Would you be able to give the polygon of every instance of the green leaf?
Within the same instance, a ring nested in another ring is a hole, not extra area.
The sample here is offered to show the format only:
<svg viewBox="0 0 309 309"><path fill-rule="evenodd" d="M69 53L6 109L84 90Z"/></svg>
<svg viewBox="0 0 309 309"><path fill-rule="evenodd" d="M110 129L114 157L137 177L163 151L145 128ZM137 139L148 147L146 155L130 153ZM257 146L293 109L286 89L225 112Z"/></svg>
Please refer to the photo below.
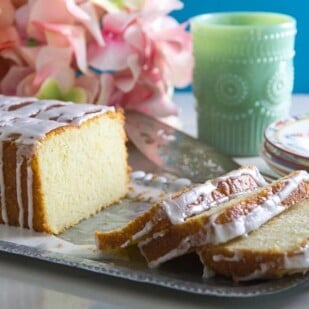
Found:
<svg viewBox="0 0 309 309"><path fill-rule="evenodd" d="M82 88L76 87L74 88L73 88L67 92L63 94L62 95L62 100L65 101L71 101L77 103L84 103L87 101L87 97L86 93Z"/></svg>
<svg viewBox="0 0 309 309"><path fill-rule="evenodd" d="M36 95L39 99L56 99L61 100L62 94L61 96L61 91L58 83L55 79L49 78L42 83L42 84L39 90Z"/></svg>

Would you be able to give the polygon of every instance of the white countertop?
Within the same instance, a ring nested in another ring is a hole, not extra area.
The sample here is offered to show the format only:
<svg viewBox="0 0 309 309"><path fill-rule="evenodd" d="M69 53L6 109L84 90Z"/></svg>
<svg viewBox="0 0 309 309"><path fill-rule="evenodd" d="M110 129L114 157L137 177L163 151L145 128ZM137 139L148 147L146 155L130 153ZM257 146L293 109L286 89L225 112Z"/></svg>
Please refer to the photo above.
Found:
<svg viewBox="0 0 309 309"><path fill-rule="evenodd" d="M0 309L13 308L11 309L26 308L37 309L54 308L130 308L222 308L279 308L283 309L288 308L308 308L309 300L309 282L305 285L276 294L262 297L242 298L232 298L199 296L158 287L152 285L137 283L60 266L0 252ZM194 105L194 100L191 94L183 94L174 96L182 111L180 117L184 131L196 136L196 127ZM291 114L298 114L309 112L309 96L298 95L294 96ZM256 163L263 169L269 169L260 158L242 158L241 161L245 163Z"/></svg>

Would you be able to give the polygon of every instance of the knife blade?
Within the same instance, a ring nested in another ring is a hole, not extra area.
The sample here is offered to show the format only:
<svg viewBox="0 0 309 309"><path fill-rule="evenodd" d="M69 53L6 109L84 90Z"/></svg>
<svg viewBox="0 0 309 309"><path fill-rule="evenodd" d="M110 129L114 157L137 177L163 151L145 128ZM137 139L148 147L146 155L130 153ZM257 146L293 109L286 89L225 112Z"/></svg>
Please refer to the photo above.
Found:
<svg viewBox="0 0 309 309"><path fill-rule="evenodd" d="M192 182L204 182L205 180L220 176L240 166L237 163L227 156L219 152L213 148L190 136L170 126L142 113L134 111L127 111L125 128L129 139L137 148L143 154L152 162L163 170L173 174L179 177L189 178Z"/></svg>

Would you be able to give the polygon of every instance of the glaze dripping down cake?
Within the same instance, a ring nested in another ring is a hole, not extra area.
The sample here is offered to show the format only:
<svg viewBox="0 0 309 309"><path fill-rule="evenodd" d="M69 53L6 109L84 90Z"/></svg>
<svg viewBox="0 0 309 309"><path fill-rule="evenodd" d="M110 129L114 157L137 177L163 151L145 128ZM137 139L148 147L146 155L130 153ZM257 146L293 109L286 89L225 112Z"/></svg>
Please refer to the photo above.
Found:
<svg viewBox="0 0 309 309"><path fill-rule="evenodd" d="M179 256L192 252L205 245L210 246L225 243L237 237L246 235L251 232L259 228L271 219L292 206L309 198L309 176L307 172L303 171L296 171L278 180L251 192L239 196L190 218L183 222L172 225L168 230L153 235L138 243L138 247L148 263L149 267L157 267L162 263Z"/></svg>
<svg viewBox="0 0 309 309"><path fill-rule="evenodd" d="M191 187L185 188L163 201L154 205L147 211L132 220L124 227L110 231L96 231L96 241L100 250L105 252L116 250L120 247L124 248L135 244L146 238L159 232L162 233L174 224L178 224L185 221L189 218L216 206L223 202L234 198L238 195L253 190L266 184L266 182L256 167L252 166L242 167L227 174L217 178L209 180L202 184L198 184Z"/></svg>
<svg viewBox="0 0 309 309"><path fill-rule="evenodd" d="M57 234L122 198L127 193L128 181L127 150L125 146L124 117L122 111L117 111L112 107L69 103L47 100L37 100L33 98L8 97L0 95L0 222L7 225L19 226L50 233Z"/></svg>
<svg viewBox="0 0 309 309"><path fill-rule="evenodd" d="M245 281L257 279L265 279L276 278L288 274L307 272L309 269L309 200L304 200L289 209L273 219L259 229L253 232L247 237L242 237L222 245L199 248L198 253L204 266L204 276L206 277L213 272L232 278L236 281Z"/></svg>

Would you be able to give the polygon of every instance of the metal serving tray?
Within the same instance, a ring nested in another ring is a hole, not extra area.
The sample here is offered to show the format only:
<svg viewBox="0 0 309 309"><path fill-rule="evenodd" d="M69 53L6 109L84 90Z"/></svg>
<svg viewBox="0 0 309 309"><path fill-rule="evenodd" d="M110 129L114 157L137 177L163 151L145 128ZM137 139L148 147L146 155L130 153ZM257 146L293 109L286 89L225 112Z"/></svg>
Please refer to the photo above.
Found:
<svg viewBox="0 0 309 309"><path fill-rule="evenodd" d="M121 204L111 206L95 216L83 221L78 225L70 229L57 237L36 233L32 233L23 229L0 226L0 251L63 265L105 275L164 287L185 292L203 295L211 295L229 297L247 297L277 293L302 284L309 279L309 275L295 275L276 280L260 281L255 281L244 283L236 283L222 277L215 277L208 279L202 279L202 266L195 253L166 263L157 269L149 269L143 259L133 251L126 255L102 255L95 251L94 230L108 230L122 225L151 205L151 200L155 200L158 194L164 192L168 193L172 190L177 190L174 179L167 176L168 181L160 183L156 180L151 180L151 176L136 181L130 198L123 200ZM135 195L143 193L144 201L137 201Z"/></svg>

